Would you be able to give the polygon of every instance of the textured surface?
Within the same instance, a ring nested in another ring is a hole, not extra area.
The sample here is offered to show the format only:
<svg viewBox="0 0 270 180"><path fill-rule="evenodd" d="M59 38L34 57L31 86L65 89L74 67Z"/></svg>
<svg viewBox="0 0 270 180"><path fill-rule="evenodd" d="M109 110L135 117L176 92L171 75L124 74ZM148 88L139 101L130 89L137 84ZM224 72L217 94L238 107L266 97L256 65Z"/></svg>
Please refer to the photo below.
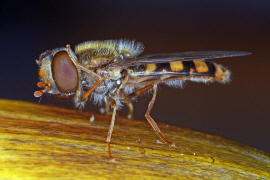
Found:
<svg viewBox="0 0 270 180"><path fill-rule="evenodd" d="M169 139L177 145L175 149L159 142L151 128L145 121L129 120L121 117L117 118L112 140L112 153L115 160L108 160L105 140L110 118L94 113L95 121L90 122L91 113L87 113L74 110L34 104L23 102L4 100L0 100L0 179L87 179L91 178L102 179L117 179L121 178L128 179L133 178L144 179L209 179L213 178L232 179L270 179L270 155L242 144L218 137L169 125L160 124L161 129Z"/></svg>

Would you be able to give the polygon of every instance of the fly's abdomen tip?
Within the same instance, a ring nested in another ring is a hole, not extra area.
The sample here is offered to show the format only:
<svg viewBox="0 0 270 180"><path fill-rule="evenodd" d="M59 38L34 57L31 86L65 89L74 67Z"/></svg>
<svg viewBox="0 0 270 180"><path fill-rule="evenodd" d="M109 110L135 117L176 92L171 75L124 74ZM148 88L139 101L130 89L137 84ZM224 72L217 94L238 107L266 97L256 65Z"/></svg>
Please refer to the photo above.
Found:
<svg viewBox="0 0 270 180"><path fill-rule="evenodd" d="M231 73L228 69L224 68L222 65L216 64L215 65L215 70L216 68L215 76L215 80L217 80L219 82L226 83L230 81Z"/></svg>

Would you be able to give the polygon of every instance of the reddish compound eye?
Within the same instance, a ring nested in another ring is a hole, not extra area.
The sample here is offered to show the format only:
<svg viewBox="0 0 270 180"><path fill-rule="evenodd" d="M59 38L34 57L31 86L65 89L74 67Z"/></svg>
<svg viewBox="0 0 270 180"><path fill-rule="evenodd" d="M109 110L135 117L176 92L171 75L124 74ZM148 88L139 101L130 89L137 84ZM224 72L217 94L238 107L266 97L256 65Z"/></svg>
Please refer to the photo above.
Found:
<svg viewBox="0 0 270 180"><path fill-rule="evenodd" d="M57 53L56 53L53 59L51 67L52 67L52 72L53 78L59 90L60 91L64 93L73 92L77 89L78 83L78 74L77 70L75 66L68 55L66 51L61 51Z"/></svg>

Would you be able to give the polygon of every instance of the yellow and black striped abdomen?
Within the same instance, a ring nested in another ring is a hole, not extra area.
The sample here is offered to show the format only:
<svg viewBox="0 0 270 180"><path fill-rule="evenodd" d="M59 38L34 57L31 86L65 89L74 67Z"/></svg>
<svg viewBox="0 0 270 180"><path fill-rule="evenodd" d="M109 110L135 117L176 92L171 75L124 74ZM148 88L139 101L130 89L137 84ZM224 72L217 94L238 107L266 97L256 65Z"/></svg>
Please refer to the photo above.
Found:
<svg viewBox="0 0 270 180"><path fill-rule="evenodd" d="M179 77L179 79L186 80L192 80L197 81L201 79L202 80L214 80L222 82L226 82L229 80L230 76L230 72L221 65L209 61L197 60L193 60L191 61L179 61L166 63L148 64L140 65L133 69L133 71L136 75L151 76L159 76L161 77L166 75L170 75L176 79L178 79L174 77ZM170 79L174 79L172 78L168 78L168 80Z"/></svg>

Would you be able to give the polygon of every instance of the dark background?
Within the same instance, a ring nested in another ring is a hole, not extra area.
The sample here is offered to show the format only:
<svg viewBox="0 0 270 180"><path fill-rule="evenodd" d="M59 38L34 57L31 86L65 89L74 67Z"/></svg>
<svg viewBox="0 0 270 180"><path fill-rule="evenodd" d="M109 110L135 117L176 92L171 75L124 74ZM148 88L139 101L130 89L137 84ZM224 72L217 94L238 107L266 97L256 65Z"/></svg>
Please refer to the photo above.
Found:
<svg viewBox="0 0 270 180"><path fill-rule="evenodd" d="M265 151L270 152L270 112L269 108L270 84L269 78L270 58L269 52L270 34L270 0L221 0L217 1L211 0L198 1L192 0L156 1L112 1L58 1L49 0L40 2L20 1L0 1L0 43L1 63L0 78L1 88L0 98L23 100L34 102L39 102L33 96L33 91L38 89L35 84L38 80L36 60L40 53L48 49L64 46L68 43L72 45L88 40L96 40L128 38L144 42L145 46L145 53L176 52L190 50L239 50L253 52L251 56L230 58L218 61L232 71L232 82L226 85L218 84L209 84L187 83L184 89L175 89L163 86L159 90L158 97L152 113L157 122L163 122L174 124L233 139ZM135 118L144 119L144 113L151 96L144 96L135 103ZM59 101L45 95L40 104L57 104ZM60 102L61 106L72 106L72 102ZM87 110L97 109L90 105Z"/></svg>

